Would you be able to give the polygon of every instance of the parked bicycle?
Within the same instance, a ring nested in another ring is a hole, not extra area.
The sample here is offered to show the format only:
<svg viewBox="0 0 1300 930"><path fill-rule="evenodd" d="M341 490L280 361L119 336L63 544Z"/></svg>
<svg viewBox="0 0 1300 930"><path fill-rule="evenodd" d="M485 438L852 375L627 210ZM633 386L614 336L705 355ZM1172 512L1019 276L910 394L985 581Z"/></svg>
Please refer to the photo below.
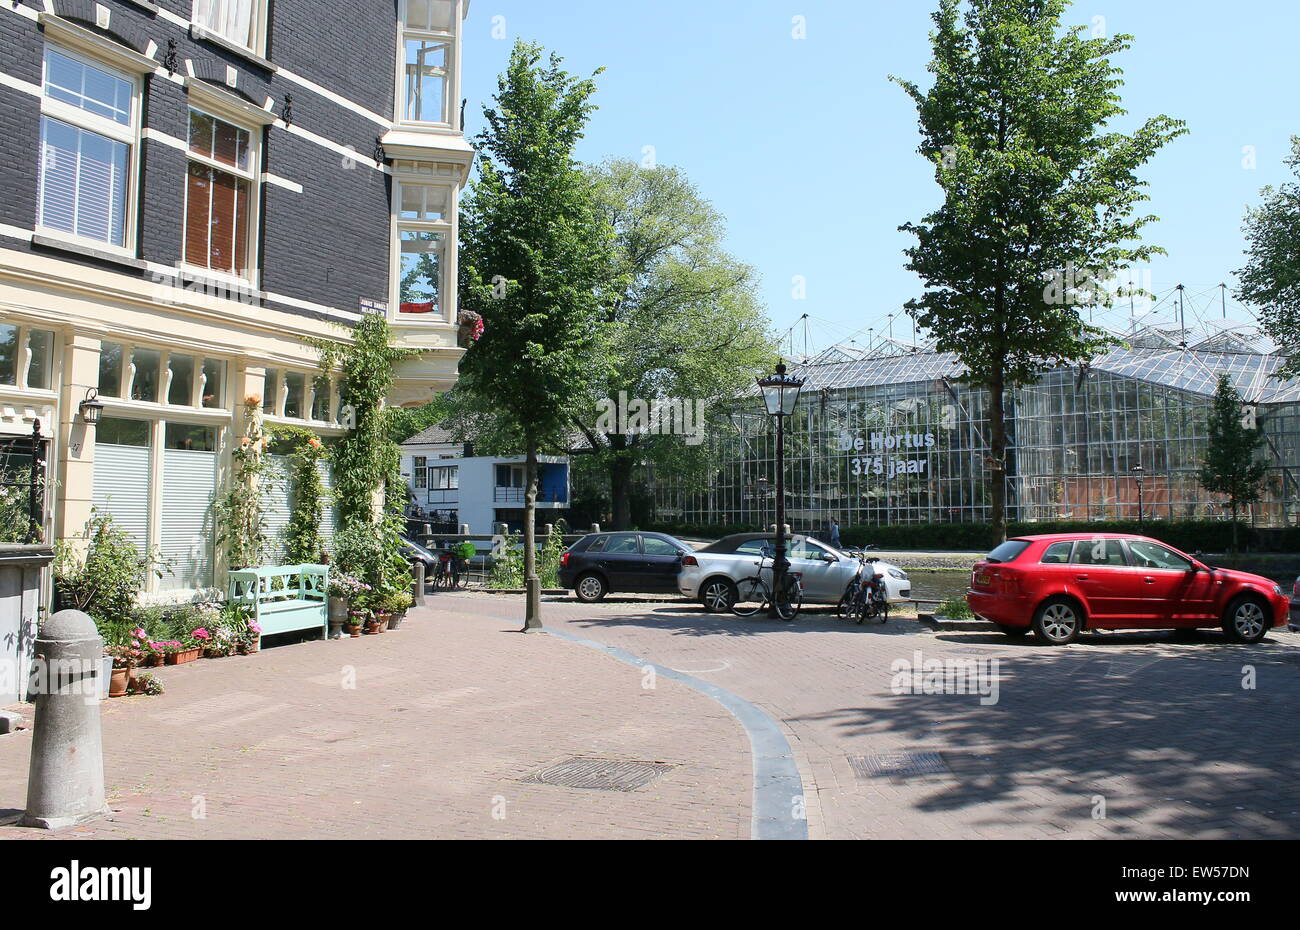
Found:
<svg viewBox="0 0 1300 930"><path fill-rule="evenodd" d="M854 619L859 626L869 619L879 619L882 624L887 623L889 618L888 594L884 578L876 569L879 558L865 556L865 551L849 551L860 563L857 574L847 587L837 607L837 615L842 619Z"/></svg>
<svg viewBox="0 0 1300 930"><path fill-rule="evenodd" d="M802 602L802 587L798 573L790 572L785 573L781 592L774 593L772 583L763 577L765 562L771 558L771 550L765 548L760 553L757 574L737 582L737 596L731 607L733 614L742 617L751 617L774 606L779 617L789 622L798 615Z"/></svg>
<svg viewBox="0 0 1300 930"><path fill-rule="evenodd" d="M468 563L461 559L451 552L441 552L433 583L435 590L455 590L459 588L467 588L469 583Z"/></svg>

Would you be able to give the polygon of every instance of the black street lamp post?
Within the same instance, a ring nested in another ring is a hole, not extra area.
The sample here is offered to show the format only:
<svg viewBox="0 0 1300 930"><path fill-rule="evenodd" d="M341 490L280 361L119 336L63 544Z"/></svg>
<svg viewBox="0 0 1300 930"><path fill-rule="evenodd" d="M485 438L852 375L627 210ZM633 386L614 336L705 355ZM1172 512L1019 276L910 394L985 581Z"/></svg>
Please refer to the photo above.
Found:
<svg viewBox="0 0 1300 930"><path fill-rule="evenodd" d="M777 603L784 590L784 579L791 565L786 557L784 457L785 420L793 415L804 381L787 373L786 366L782 363L777 366L775 374L759 379L757 383L762 391L768 415L775 419L777 431L776 455L776 543L773 564L773 597L771 607L771 617L780 618Z"/></svg>
<svg viewBox="0 0 1300 930"><path fill-rule="evenodd" d="M1140 463L1132 467L1132 472L1135 478L1138 494L1138 525L1139 533L1143 532L1144 512L1144 503L1143 488L1144 468Z"/></svg>

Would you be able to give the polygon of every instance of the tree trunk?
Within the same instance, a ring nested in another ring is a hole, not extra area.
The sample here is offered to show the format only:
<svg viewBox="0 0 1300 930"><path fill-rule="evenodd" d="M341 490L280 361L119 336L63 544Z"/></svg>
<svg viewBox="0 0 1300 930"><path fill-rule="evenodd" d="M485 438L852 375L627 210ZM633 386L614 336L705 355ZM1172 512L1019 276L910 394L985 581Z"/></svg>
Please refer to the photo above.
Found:
<svg viewBox="0 0 1300 930"><path fill-rule="evenodd" d="M1006 540L1007 523L1006 518L1006 477L1007 437L1004 400L1005 384L1002 375L998 374L989 381L990 401L989 415L990 423L990 479L992 532L994 545L999 545Z"/></svg>
<svg viewBox="0 0 1300 930"><path fill-rule="evenodd" d="M615 455L610 464L609 472L612 508L612 528L616 530L627 530L631 528L631 509L632 475L634 468L634 462L629 453Z"/></svg>
<svg viewBox="0 0 1300 930"><path fill-rule="evenodd" d="M524 530L524 567L526 598L526 614L524 632L542 629L540 610L540 581L537 572L536 531L536 503L538 491L538 444L534 438L527 437L526 475L527 485L525 499Z"/></svg>
<svg viewBox="0 0 1300 930"><path fill-rule="evenodd" d="M1232 525L1232 550L1235 555L1239 552L1238 532L1238 524L1237 520L1238 510L1236 501L1232 500L1230 504Z"/></svg>

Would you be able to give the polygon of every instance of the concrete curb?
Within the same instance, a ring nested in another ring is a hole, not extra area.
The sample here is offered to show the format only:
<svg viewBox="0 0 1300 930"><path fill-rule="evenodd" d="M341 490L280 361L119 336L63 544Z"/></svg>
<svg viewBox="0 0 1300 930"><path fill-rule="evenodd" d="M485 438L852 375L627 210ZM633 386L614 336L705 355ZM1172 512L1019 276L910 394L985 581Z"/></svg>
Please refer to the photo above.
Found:
<svg viewBox="0 0 1300 930"><path fill-rule="evenodd" d="M795 799L804 797L803 783L794 759L792 750L779 725L755 705L711 683L643 659L621 649L548 628L549 634L597 650L638 669L651 668L660 675L684 684L718 703L739 720L747 733L753 757L753 794L751 838L758 840L806 840L808 836L807 820L794 818Z"/></svg>
<svg viewBox="0 0 1300 930"><path fill-rule="evenodd" d="M919 613L917 618L920 623L933 630L940 631L1000 632L998 628L994 623L978 620L955 620L950 618L927 613Z"/></svg>

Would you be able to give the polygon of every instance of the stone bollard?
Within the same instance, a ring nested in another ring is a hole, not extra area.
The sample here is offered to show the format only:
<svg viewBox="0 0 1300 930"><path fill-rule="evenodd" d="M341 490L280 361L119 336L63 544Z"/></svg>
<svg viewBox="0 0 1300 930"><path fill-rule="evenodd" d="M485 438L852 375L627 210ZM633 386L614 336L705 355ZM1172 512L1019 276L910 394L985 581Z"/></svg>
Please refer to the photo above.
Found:
<svg viewBox="0 0 1300 930"><path fill-rule="evenodd" d="M412 595L413 599L413 607L417 608L426 606L426 565L420 561L412 563L413 585Z"/></svg>
<svg viewBox="0 0 1300 930"><path fill-rule="evenodd" d="M601 527L599 523L593 523L590 530L590 533L597 534L601 532Z"/></svg>
<svg viewBox="0 0 1300 930"><path fill-rule="evenodd" d="M79 611L67 610L51 616L40 631L35 644L37 671L36 680L34 733L29 772L27 806L21 825L53 830L74 826L109 812L105 799L100 704L103 644L92 618Z"/></svg>

